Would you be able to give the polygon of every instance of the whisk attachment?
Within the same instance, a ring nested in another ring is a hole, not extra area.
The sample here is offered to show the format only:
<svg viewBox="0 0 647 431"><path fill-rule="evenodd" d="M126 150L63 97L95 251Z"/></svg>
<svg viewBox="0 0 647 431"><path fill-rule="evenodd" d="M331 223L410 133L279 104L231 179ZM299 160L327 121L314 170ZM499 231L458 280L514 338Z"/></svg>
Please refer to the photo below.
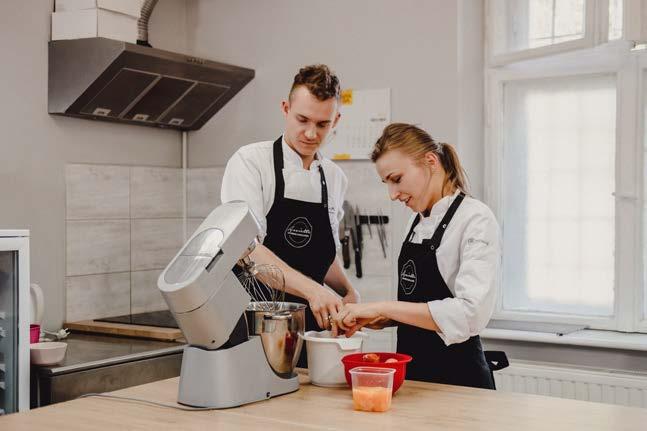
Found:
<svg viewBox="0 0 647 431"><path fill-rule="evenodd" d="M272 312L281 310L281 306L285 299L285 281L283 273L277 266L269 264L256 264L247 256L239 261L242 270L238 277L240 282L255 303L256 310Z"/></svg>

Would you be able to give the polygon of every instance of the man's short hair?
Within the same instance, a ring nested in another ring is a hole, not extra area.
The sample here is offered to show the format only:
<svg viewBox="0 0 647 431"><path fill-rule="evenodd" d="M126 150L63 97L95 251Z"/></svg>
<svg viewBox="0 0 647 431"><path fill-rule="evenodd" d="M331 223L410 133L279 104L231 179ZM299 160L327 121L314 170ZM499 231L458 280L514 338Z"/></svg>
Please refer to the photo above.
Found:
<svg viewBox="0 0 647 431"><path fill-rule="evenodd" d="M303 67L299 71L295 76L289 95L290 99L295 89L301 86L305 86L309 91L313 95L320 101L324 101L334 97L338 101L340 97L340 87L339 80L335 74L325 65L321 64L316 64Z"/></svg>

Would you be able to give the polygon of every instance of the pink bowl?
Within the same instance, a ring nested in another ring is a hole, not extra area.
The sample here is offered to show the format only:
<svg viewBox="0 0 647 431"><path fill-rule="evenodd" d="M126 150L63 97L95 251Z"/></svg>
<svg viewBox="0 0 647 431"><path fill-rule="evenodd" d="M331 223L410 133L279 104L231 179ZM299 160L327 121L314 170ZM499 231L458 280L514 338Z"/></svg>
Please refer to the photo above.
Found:
<svg viewBox="0 0 647 431"><path fill-rule="evenodd" d="M30 343L37 343L39 342L40 332L40 325L38 324L30 324Z"/></svg>

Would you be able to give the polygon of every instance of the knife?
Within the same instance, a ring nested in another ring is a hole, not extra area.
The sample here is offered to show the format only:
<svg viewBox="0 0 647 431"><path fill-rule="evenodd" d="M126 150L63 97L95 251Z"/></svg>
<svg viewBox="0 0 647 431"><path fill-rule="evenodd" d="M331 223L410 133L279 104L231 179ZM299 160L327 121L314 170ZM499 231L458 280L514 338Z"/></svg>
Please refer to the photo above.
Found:
<svg viewBox="0 0 647 431"><path fill-rule="evenodd" d="M359 244L355 230L352 227L350 230L351 243L354 250L354 254L356 271L356 278L362 278L361 254Z"/></svg>
<svg viewBox="0 0 647 431"><path fill-rule="evenodd" d="M377 231L380 242L380 243L384 258L386 259L387 256L386 251L386 244L385 246L386 239L386 235L383 224L382 214L381 210L378 210L378 222Z"/></svg>
<svg viewBox="0 0 647 431"><path fill-rule="evenodd" d="M355 204L355 211L354 215L355 219L355 224L357 239L359 245L360 251L360 253L363 252L363 235L361 222L360 215L359 207Z"/></svg>
<svg viewBox="0 0 647 431"><path fill-rule="evenodd" d="M350 206L347 201L344 201L343 206L344 212L344 216L342 221L343 225L343 235L340 235L340 240L342 247L342 251L343 265L346 270L350 267L350 258L349 241L351 224L350 221L350 214L349 212Z"/></svg>
<svg viewBox="0 0 647 431"><path fill-rule="evenodd" d="M367 217L367 221L369 236L371 240L373 238L372 234L371 223L371 217L369 213L366 217Z"/></svg>

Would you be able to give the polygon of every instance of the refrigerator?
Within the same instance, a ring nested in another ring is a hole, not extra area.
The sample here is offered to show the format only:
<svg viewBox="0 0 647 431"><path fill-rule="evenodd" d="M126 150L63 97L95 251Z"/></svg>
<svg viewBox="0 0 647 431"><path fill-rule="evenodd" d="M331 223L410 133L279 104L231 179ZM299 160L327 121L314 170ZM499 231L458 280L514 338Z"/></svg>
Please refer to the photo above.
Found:
<svg viewBox="0 0 647 431"><path fill-rule="evenodd" d="M0 230L0 415L21 411L29 410L29 307L29 230Z"/></svg>

